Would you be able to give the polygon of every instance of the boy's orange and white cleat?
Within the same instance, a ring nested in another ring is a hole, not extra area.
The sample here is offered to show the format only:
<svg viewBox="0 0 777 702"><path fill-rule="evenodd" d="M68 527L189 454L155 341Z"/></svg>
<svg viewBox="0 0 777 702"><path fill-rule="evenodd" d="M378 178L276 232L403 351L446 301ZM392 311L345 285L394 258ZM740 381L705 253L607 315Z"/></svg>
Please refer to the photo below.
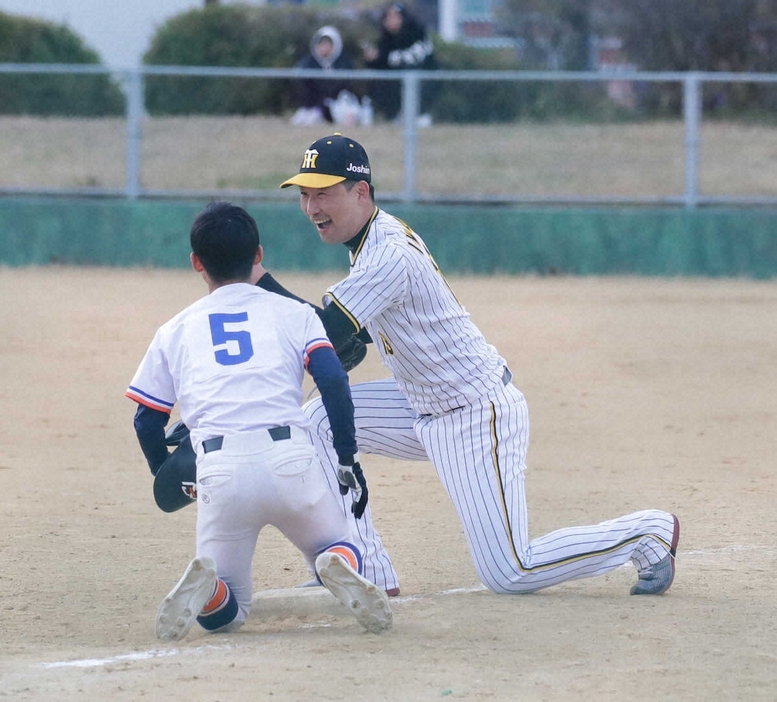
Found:
<svg viewBox="0 0 777 702"><path fill-rule="evenodd" d="M158 610L156 621L156 636L163 641L179 641L185 637L212 596L218 579L215 560L207 557L197 557L191 561L182 577L170 593L165 597Z"/></svg>
<svg viewBox="0 0 777 702"><path fill-rule="evenodd" d="M317 557L315 564L316 572L324 585L355 617L364 628L373 633L381 633L392 627L393 617L386 592L361 576L347 562L342 556L330 551L325 551Z"/></svg>

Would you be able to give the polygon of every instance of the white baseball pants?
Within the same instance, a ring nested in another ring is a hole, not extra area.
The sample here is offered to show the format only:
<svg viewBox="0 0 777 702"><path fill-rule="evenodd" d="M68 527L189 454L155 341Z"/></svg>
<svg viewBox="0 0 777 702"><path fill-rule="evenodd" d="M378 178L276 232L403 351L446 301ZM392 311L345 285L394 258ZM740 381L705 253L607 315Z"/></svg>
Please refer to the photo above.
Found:
<svg viewBox="0 0 777 702"><path fill-rule="evenodd" d="M316 555L334 543L348 540L350 527L339 503L333 496L307 431L292 427L290 439L273 441L267 430L224 436L222 449L197 455L197 491L196 554L213 558L217 564L218 574L229 586L238 601L239 613L231 628L241 626L250 611L252 595L252 562L259 532L267 525L273 525L300 550L312 571Z"/></svg>

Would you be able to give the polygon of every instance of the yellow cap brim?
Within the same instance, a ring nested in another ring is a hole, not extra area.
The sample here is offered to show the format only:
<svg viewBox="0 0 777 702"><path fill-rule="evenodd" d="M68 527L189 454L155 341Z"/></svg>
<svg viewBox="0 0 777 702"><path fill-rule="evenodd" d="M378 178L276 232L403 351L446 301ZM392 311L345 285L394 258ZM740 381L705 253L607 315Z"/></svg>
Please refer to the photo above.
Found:
<svg viewBox="0 0 777 702"><path fill-rule="evenodd" d="M300 173L282 183L279 187L284 188L294 185L313 188L326 188L346 180L346 177L330 175L313 173Z"/></svg>

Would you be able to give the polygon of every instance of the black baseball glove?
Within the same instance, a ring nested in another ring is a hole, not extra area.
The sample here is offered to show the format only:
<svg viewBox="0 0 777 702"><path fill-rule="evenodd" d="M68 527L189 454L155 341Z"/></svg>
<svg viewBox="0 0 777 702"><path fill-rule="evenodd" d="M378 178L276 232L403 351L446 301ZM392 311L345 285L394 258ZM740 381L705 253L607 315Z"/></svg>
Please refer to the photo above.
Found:
<svg viewBox="0 0 777 702"><path fill-rule="evenodd" d="M174 512L196 501L196 457L190 439L188 428L181 422L177 422L166 431L166 445L176 447L159 469L155 475L153 486L154 499L158 507L165 512Z"/></svg>
<svg viewBox="0 0 777 702"><path fill-rule="evenodd" d="M353 335L335 351L342 365L347 373L364 360L367 353L367 345L355 335Z"/></svg>
<svg viewBox="0 0 777 702"><path fill-rule="evenodd" d="M177 446L185 439L189 436L189 429L181 420L177 421L166 430L165 435L165 444L168 446Z"/></svg>

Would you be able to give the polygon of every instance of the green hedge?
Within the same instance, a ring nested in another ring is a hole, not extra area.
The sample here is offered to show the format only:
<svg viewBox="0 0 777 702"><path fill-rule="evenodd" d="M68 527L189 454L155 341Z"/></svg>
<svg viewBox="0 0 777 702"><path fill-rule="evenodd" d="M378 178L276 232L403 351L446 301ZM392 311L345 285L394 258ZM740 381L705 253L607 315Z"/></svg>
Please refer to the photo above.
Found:
<svg viewBox="0 0 777 702"><path fill-rule="evenodd" d="M520 120L538 121L561 118L568 119L622 120L633 119L636 115L627 113L606 96L606 83L519 81L441 81L433 84L436 95L432 112L436 122L473 123L496 123ZM493 71L507 70L514 71L524 68L512 49L481 49L455 43L445 43L438 40L436 44L436 54L441 69L452 70Z"/></svg>
<svg viewBox="0 0 777 702"><path fill-rule="evenodd" d="M125 110L125 102L121 89L106 75L0 74L0 113L11 114L86 116L121 115ZM44 63L99 64L98 54L87 47L80 38L65 26L0 12L0 63Z"/></svg>
<svg viewBox="0 0 777 702"><path fill-rule="evenodd" d="M386 207L421 234L445 274L528 274L694 276L777 278L777 210L705 210L619 208L605 209L566 209L472 206L396 205ZM190 224L205 203L113 200L70 200L50 198L0 198L0 264L14 266L50 264L175 267L188 266ZM259 225L269 269L347 271L348 259L342 247L319 244L317 235L295 203L266 203L247 206Z"/></svg>

